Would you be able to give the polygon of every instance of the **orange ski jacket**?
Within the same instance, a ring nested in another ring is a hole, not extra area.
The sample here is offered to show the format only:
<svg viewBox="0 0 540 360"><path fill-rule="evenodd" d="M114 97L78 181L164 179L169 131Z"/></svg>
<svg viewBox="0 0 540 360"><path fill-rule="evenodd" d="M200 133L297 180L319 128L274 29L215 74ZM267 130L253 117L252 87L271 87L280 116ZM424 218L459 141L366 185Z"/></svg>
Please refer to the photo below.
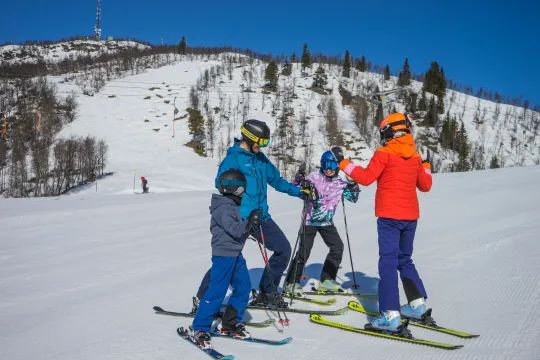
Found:
<svg viewBox="0 0 540 360"><path fill-rule="evenodd" d="M350 160L342 160L338 167L356 182L362 185L367 186L377 180L377 189L375 201L375 213L377 217L389 218L397 220L417 220L419 216L419 206L416 188L423 192L430 191L432 184L431 168L429 163L423 163L420 154L416 153L414 139L410 133L402 137L390 140L383 146L379 147L366 168L355 165Z"/></svg>

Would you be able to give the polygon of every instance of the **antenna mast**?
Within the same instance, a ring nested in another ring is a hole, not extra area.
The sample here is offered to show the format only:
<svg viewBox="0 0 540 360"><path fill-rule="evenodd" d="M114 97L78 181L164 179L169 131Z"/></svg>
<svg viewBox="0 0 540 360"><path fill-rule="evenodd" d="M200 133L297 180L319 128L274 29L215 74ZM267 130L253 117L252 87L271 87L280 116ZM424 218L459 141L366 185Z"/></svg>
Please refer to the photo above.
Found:
<svg viewBox="0 0 540 360"><path fill-rule="evenodd" d="M97 13L96 17L95 34L95 39L99 41L101 37L100 17L101 11L100 0L98 0Z"/></svg>

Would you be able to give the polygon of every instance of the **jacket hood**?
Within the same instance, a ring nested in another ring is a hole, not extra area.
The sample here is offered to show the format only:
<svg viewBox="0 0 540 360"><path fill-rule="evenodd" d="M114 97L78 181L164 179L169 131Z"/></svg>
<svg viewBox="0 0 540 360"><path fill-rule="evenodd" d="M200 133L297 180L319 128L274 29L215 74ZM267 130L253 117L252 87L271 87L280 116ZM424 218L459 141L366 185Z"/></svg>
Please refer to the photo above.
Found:
<svg viewBox="0 0 540 360"><path fill-rule="evenodd" d="M407 135L397 138L391 140L386 143L384 147L389 150L393 153L404 158L411 158L416 152L416 145L412 134L407 134Z"/></svg>
<svg viewBox="0 0 540 360"><path fill-rule="evenodd" d="M210 207L210 212L212 212L217 208L220 206L224 205L228 205L237 206L233 200L225 196L223 196L219 194L212 194L211 202Z"/></svg>

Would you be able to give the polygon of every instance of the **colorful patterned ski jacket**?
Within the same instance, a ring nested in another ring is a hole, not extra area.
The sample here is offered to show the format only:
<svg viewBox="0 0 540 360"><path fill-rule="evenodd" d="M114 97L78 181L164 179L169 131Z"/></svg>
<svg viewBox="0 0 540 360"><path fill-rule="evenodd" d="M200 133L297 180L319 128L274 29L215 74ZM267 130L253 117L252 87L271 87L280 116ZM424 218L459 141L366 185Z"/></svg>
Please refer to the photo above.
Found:
<svg viewBox="0 0 540 360"><path fill-rule="evenodd" d="M356 203L359 196L358 192L353 192L347 188L348 183L337 176L332 178L327 178L320 170L309 174L306 179L312 182L317 190L320 199L314 204L309 201L307 212L305 225L312 226L328 226L333 225L333 217L343 193L344 198L351 202ZM301 183L295 179L292 183L298 186Z"/></svg>

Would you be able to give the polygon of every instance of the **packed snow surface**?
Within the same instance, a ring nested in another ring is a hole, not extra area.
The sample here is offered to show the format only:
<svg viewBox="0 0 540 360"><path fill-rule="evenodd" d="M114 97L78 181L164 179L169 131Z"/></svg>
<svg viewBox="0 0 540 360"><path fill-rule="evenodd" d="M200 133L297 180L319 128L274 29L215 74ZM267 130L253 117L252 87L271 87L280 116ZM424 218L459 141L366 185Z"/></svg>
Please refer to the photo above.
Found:
<svg viewBox="0 0 540 360"><path fill-rule="evenodd" d="M155 304L174 311L188 311L201 278L210 265L209 202L212 190L205 190L212 177L196 191L187 190L163 193L107 195L90 191L58 198L4 199L0 200L0 225L2 229L0 261L0 358L13 360L40 359L70 360L99 359L206 359L206 355L177 336L176 327L190 325L191 319L156 315L152 309ZM421 213L416 239L414 259L429 294L428 302L439 325L482 335L476 339L462 339L411 326L412 333L419 338L465 345L461 350L447 351L352 333L311 323L308 315L290 313L291 324L281 334L278 328L250 329L254 336L272 339L294 337L289 345L272 347L219 338L212 340L216 349L237 359L438 359L540 359L540 319L540 211L539 166L435 175L432 192L420 195ZM378 279L376 220L373 209L375 187L363 188L358 204L345 204L357 282L365 293L376 292ZM270 211L293 245L297 235L302 204L300 200L273 191L269 193ZM256 243L248 242L245 251L253 287L257 286L264 266ZM310 278L304 288L318 278L327 249L318 236L306 271ZM361 327L369 320L365 315L351 311L330 320ZM346 253L338 277L348 288L352 285L351 267ZM260 321L276 315L272 312L249 311L246 318ZM168 180L170 189L186 180L180 172L172 172ZM343 214L340 205L336 218L336 226L346 242ZM329 308L296 302L293 307L323 310ZM333 308L343 307L353 298L339 297ZM362 301L367 308L376 309L376 302ZM198 169L192 168L190 181L196 181ZM216 168L200 166L205 176Z"/></svg>

